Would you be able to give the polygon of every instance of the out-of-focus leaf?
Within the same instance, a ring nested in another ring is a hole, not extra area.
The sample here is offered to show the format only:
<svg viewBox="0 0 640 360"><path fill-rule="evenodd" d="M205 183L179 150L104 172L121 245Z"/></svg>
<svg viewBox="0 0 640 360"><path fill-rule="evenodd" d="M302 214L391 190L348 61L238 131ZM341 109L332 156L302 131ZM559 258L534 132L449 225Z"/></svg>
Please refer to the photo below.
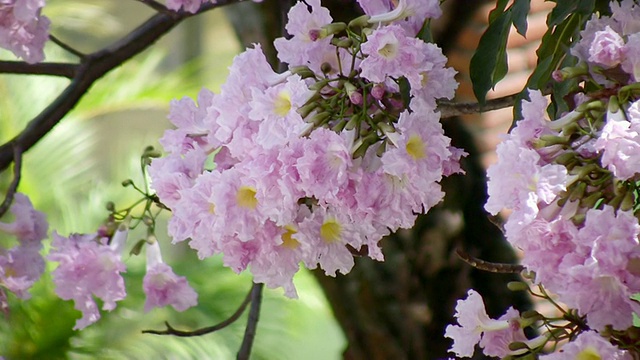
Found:
<svg viewBox="0 0 640 360"><path fill-rule="evenodd" d="M470 62L470 75L473 86L474 94L480 103L484 104L487 92L500 80L502 79L508 70L506 50L506 44L511 23L511 10L499 14L489 26L481 38L477 49Z"/></svg>
<svg viewBox="0 0 640 360"><path fill-rule="evenodd" d="M512 4L513 19L513 23L518 33L525 37L527 32L528 24L527 18L530 8L530 0L517 0Z"/></svg>

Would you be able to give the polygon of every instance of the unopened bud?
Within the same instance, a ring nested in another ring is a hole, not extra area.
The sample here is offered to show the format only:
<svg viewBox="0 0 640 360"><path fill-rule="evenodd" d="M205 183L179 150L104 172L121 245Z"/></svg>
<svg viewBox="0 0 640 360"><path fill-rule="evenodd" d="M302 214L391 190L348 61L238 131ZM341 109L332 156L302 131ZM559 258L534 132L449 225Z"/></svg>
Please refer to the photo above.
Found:
<svg viewBox="0 0 640 360"><path fill-rule="evenodd" d="M529 287L526 283L519 281L512 281L507 284L507 288L512 291L523 291L529 289Z"/></svg>
<svg viewBox="0 0 640 360"><path fill-rule="evenodd" d="M146 241L145 239L140 239L142 240L138 240L129 253L130 255L134 255L136 256L140 254L143 246L145 245Z"/></svg>
<svg viewBox="0 0 640 360"><path fill-rule="evenodd" d="M106 207L105 205L107 211L112 212L116 211L115 210L115 206L114 202L110 201L108 203L107 201Z"/></svg>
<svg viewBox="0 0 640 360"><path fill-rule="evenodd" d="M132 185L134 184L132 179L127 179L123 181L122 180L122 185L123 187L127 187Z"/></svg>
<svg viewBox="0 0 640 360"><path fill-rule="evenodd" d="M369 19L372 18L368 15L363 15L350 21L348 25L349 28L366 27L369 25Z"/></svg>
<svg viewBox="0 0 640 360"><path fill-rule="evenodd" d="M313 115L309 121L317 127L320 126L330 119L331 115L332 115L331 112L326 111Z"/></svg>
<svg viewBox="0 0 640 360"><path fill-rule="evenodd" d="M293 74L297 74L303 79L313 77L315 77L315 73L306 66L295 66L297 67L292 67L288 70Z"/></svg>
<svg viewBox="0 0 640 360"><path fill-rule="evenodd" d="M381 100L384 96L385 95L385 91L384 86L380 85L381 84L377 84L373 86L371 90L371 95L377 100Z"/></svg>
<svg viewBox="0 0 640 360"><path fill-rule="evenodd" d="M349 38L333 38L331 42L333 45L339 48L350 48L353 44L353 40Z"/></svg>

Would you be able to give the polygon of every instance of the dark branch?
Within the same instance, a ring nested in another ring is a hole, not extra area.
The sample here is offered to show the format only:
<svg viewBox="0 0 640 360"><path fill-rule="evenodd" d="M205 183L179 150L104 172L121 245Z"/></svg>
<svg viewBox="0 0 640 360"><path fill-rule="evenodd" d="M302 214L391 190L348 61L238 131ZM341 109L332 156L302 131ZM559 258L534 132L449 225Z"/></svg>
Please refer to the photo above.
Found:
<svg viewBox="0 0 640 360"><path fill-rule="evenodd" d="M256 332L257 325L259 318L260 309L262 300L262 292L264 284L260 283L254 283L251 292L251 306L245 331L242 344L237 354L237 360L248 360L250 356L251 351Z"/></svg>
<svg viewBox="0 0 640 360"><path fill-rule="evenodd" d="M471 266L480 270L496 273L509 273L518 274L525 270L524 266L516 264L496 263L485 261L474 257L469 254L462 248L458 247L456 250L456 254L465 262Z"/></svg>
<svg viewBox="0 0 640 360"><path fill-rule="evenodd" d="M156 1L152 0L135 0L142 3L146 5L160 13L164 13L172 11L168 9L164 5Z"/></svg>
<svg viewBox="0 0 640 360"><path fill-rule="evenodd" d="M156 14L126 36L110 46L91 54L86 55L78 66L74 77L70 85L51 104L32 120L21 133L0 147L0 172L6 169L13 160L12 144L18 144L24 153L28 150L51 130L68 112L72 110L96 80L149 47L181 22L187 18L221 6L242 1L243 0L218 0L215 4L211 3L204 4L196 14L181 12L177 13L173 12Z"/></svg>
<svg viewBox="0 0 640 360"><path fill-rule="evenodd" d="M175 329L167 322L165 322L166 330L143 330L142 333L161 335L172 335L180 337L189 337L200 336L220 330L230 325L238 319L244 312L248 304L252 301L255 285L254 284L239 307L238 308L235 313L225 320L218 324L192 331L184 331Z"/></svg>
<svg viewBox="0 0 640 360"><path fill-rule="evenodd" d="M49 38L52 42L56 44L66 51L76 56L81 59L83 59L87 56L85 54L77 50L59 39L52 34L51 35L50 33Z"/></svg>
<svg viewBox="0 0 640 360"><path fill-rule="evenodd" d="M0 73L17 74L40 75L60 76L72 79L76 76L78 69L80 65L76 64L62 63L41 63L31 64L19 61L0 61Z"/></svg>
<svg viewBox="0 0 640 360"><path fill-rule="evenodd" d="M14 144L13 146L14 160L13 158L14 166L14 174L13 179L5 196L4 200L0 206L0 218L8 211L12 202L20 181L21 175L22 151L18 144Z"/></svg>
<svg viewBox="0 0 640 360"><path fill-rule="evenodd" d="M441 118L448 118L468 114L472 114L496 110L513 106L517 100L519 93L510 95L494 99L487 100L483 106L478 103L460 103L445 101L438 102L438 109L441 113Z"/></svg>

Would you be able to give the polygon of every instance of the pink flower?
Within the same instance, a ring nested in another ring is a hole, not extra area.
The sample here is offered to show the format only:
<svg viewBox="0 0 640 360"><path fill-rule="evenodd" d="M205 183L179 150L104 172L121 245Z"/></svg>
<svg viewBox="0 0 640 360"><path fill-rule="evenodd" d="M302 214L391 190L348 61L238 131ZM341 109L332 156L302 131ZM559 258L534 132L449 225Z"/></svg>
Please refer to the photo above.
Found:
<svg viewBox="0 0 640 360"><path fill-rule="evenodd" d="M621 118L622 110L615 113L607 113L607 122L603 128L600 136L594 144L595 149L602 152L602 164L612 171L616 177L626 180L632 178L635 174L640 172L640 135L631 128L631 123Z"/></svg>
<svg viewBox="0 0 640 360"><path fill-rule="evenodd" d="M174 11L178 11L182 9L185 11L192 13L196 13L203 3L210 2L215 3L217 0L167 0L166 3L167 8Z"/></svg>
<svg viewBox="0 0 640 360"><path fill-rule="evenodd" d="M52 249L47 258L52 261L59 262L59 266L52 272L54 282L56 286L56 295L65 300L74 300L76 309L81 311L84 315L76 323L74 329L82 329L100 319L100 314L93 298L94 295L104 301L103 310L113 310L116 306L116 302L125 298L126 292L123 279L120 273L125 271L125 266L122 262L119 251L125 240L117 231L112 243L108 245L105 238L100 239L94 234L73 234L66 238L61 236L54 232L53 237Z"/></svg>
<svg viewBox="0 0 640 360"><path fill-rule="evenodd" d="M169 305L173 306L178 311L183 311L190 307L197 305L197 294L189 285L185 277L177 276L168 265L163 262L158 243L156 242L147 246L147 272L143 280L143 288L146 295L146 300L144 308L146 313L154 307L163 307Z"/></svg>
<svg viewBox="0 0 640 360"><path fill-rule="evenodd" d="M15 294L22 299L29 299L31 295L27 292L43 273L45 269L45 263L40 251L41 247L40 244L23 244L13 248L6 252L0 250L0 286L4 287Z"/></svg>
<svg viewBox="0 0 640 360"><path fill-rule="evenodd" d="M320 0L311 0L306 2L297 2L290 10L288 14L288 21L286 27L287 33L292 36L290 39L278 38L274 41L274 45L278 52L278 57L282 62L287 63L290 67L297 66L307 66L313 71L319 74L321 73L321 66L324 61L331 64L333 69L337 70L338 59L336 56L336 48L329 44L333 36L318 37L322 27L332 23L333 18L330 15L329 10L321 6Z"/></svg>
<svg viewBox="0 0 640 360"><path fill-rule="evenodd" d="M630 353L617 347L611 343L594 331L585 331L579 335L572 341L565 344L557 351L551 354L541 356L539 360L562 360L585 359L597 359L620 360L630 360L633 358Z"/></svg>
<svg viewBox="0 0 640 360"><path fill-rule="evenodd" d="M41 15L41 9L45 4L45 0L3 0L0 4L0 47L10 50L17 56L22 58L29 63L35 63L44 60L44 44L48 39L48 35L50 22L48 18Z"/></svg>
<svg viewBox="0 0 640 360"><path fill-rule="evenodd" d="M474 348L481 340L483 333L506 330L507 332L500 335L508 334L510 330L513 332L511 323L506 319L496 320L490 319L486 312L481 295L472 289L468 291L466 299L457 301L455 316L459 325L448 325L445 330L445 336L453 340L453 344L449 351L461 357L472 357L474 353ZM496 336L483 341L484 345L489 347L490 351L497 353L500 351L494 350L498 343L503 341ZM519 316L511 308L506 315L510 315ZM512 338L517 335L510 334L506 336L506 339Z"/></svg>
<svg viewBox="0 0 640 360"><path fill-rule="evenodd" d="M282 146L298 138L303 131L308 125L297 111L301 106L305 104L312 94L303 80L297 75L288 77L286 82L275 85L264 90L254 88L253 91L249 118L259 122L259 129L255 140L257 144L266 149Z"/></svg>
<svg viewBox="0 0 640 360"><path fill-rule="evenodd" d="M405 77L409 82L412 89L416 90L422 88L422 73L431 69L432 64L425 61L425 53L429 52L428 45L421 40L408 36L399 25L390 25L374 30L361 47L362 53L367 56L360 64L362 77L372 82L383 83L390 87L398 88L391 78Z"/></svg>
<svg viewBox="0 0 640 360"><path fill-rule="evenodd" d="M589 50L589 60L609 68L614 67L619 64L623 60L625 55L624 50L625 43L621 36L616 31L612 30L610 26L606 26L604 30L596 32L593 42Z"/></svg>
<svg viewBox="0 0 640 360"><path fill-rule="evenodd" d="M318 200L327 201L335 197L341 188L347 185L348 177L348 171L352 163L349 146L344 139L333 131L323 128L319 128L312 132L309 138L305 138L301 139L303 149L303 153L301 157L296 160L295 167L300 177L300 181L298 185L305 193L308 197L315 196Z"/></svg>
<svg viewBox="0 0 640 360"><path fill-rule="evenodd" d="M12 204L9 210L14 216L15 220L11 223L0 222L0 231L12 234L16 236L20 242L35 244L40 244L41 240L45 239L47 236L48 225L45 214L39 211L35 210L31 202L28 197L21 193L16 193Z"/></svg>

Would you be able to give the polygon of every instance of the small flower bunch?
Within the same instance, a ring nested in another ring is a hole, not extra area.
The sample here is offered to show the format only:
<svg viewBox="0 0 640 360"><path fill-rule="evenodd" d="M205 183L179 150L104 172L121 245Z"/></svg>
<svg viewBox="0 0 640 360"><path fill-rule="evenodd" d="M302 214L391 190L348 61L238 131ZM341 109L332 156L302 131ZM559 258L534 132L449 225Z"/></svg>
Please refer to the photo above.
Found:
<svg viewBox="0 0 640 360"><path fill-rule="evenodd" d="M48 225L46 217L42 212L35 210L29 198L21 193L16 193L9 211L13 217L13 222L0 222L0 234L7 234L12 235L18 240L18 244L10 249L0 248L0 310L6 311L8 307L6 289L22 299L30 299L28 291L44 272L45 262L40 252L43 248L42 241L47 237Z"/></svg>
<svg viewBox="0 0 640 360"><path fill-rule="evenodd" d="M76 323L74 329L81 330L100 319L100 313L94 298L101 298L104 310L110 311L116 309L116 302L122 300L126 297L125 281L122 275L127 269L122 257L130 230L141 225L147 229L147 238L138 241L131 249L129 255L137 255L146 247L146 273L143 280L143 290L146 296L144 310L149 311L155 307L173 306L177 311L183 311L197 304L197 294L190 286L185 277L176 275L170 266L163 261L159 245L155 236L156 218L164 208L156 209L153 205L157 203L157 198L151 194L146 181L143 188L138 188L130 178L121 184L125 187L131 187L143 196L128 208L117 210L112 202L107 205L107 209L110 213L106 221L92 234L71 234L65 238L54 231L53 235L52 248L46 259L60 263L52 273L56 287L55 292L63 300L74 300L76 309L82 312L82 316ZM141 159L141 169L146 180L146 167L157 154L152 148L146 148ZM144 205L144 209L140 215L135 215L140 204Z"/></svg>
<svg viewBox="0 0 640 360"><path fill-rule="evenodd" d="M50 21L46 16L41 15L41 10L45 4L45 0L0 0L0 47L9 50L19 57L30 63L35 63L44 60L44 44L48 40Z"/></svg>
<svg viewBox="0 0 640 360"><path fill-rule="evenodd" d="M297 296L292 280L301 262L308 268L322 267L327 275L335 276L336 272L348 273L354 264L354 253L365 254L377 260L384 260L377 242L391 231L412 226L418 214L426 212L444 197L438 182L445 176L461 171L458 161L464 152L451 146L439 122L440 114L435 110L437 97L451 98L457 85L453 78L455 71L444 67L446 60L439 48L415 38L414 21L426 11L439 15L438 1L400 1L397 8L353 20L350 24L333 23L329 11L321 6L319 0L309 0L292 6L286 28L290 36L275 41L279 59L289 66L284 73L274 73L258 44L236 57L219 95L203 89L198 96L198 104L187 98L172 102L169 118L177 128L168 130L160 141L168 155L152 162L149 172L159 199L173 211L168 230L175 242L187 240L202 259L222 252L225 265L237 272L250 268L256 282L261 282L272 288L283 287L287 296ZM376 11L386 2L362 1Z"/></svg>
<svg viewBox="0 0 640 360"><path fill-rule="evenodd" d="M640 352L637 341L638 329L633 326L633 313L640 313L640 303L631 297L640 291L640 110L640 79L636 63L640 46L640 7L631 0L612 4L612 17L594 17L587 24L572 52L581 61L576 67L559 70L554 76L557 80L578 79L580 84L574 96L575 108L554 121L546 120L547 100L537 91L529 91L530 101L523 103L523 118L497 148L498 162L489 168L488 201L485 207L493 215L506 208L512 211L504 226L507 240L523 252L522 264L532 275L531 280L542 288L541 294L533 294L551 301L563 314L561 319L546 318L539 314L505 315L518 328L538 325L545 330L538 339L528 340L511 334L508 341L502 341L500 352L488 351L487 343L496 344L491 340L485 340L494 329L494 320L476 317L482 324L472 324L468 318L479 303L476 295L470 296L457 307L459 324L448 329L446 335L454 339L453 351L460 356L472 356L473 348L459 334L473 329L486 354L500 357L544 353L544 347L562 350L539 359L599 358L629 359ZM558 340L569 339L569 344L559 345ZM571 310L564 310L556 301L564 304ZM503 324L500 331L509 328ZM553 299L546 291L555 294Z"/></svg>

